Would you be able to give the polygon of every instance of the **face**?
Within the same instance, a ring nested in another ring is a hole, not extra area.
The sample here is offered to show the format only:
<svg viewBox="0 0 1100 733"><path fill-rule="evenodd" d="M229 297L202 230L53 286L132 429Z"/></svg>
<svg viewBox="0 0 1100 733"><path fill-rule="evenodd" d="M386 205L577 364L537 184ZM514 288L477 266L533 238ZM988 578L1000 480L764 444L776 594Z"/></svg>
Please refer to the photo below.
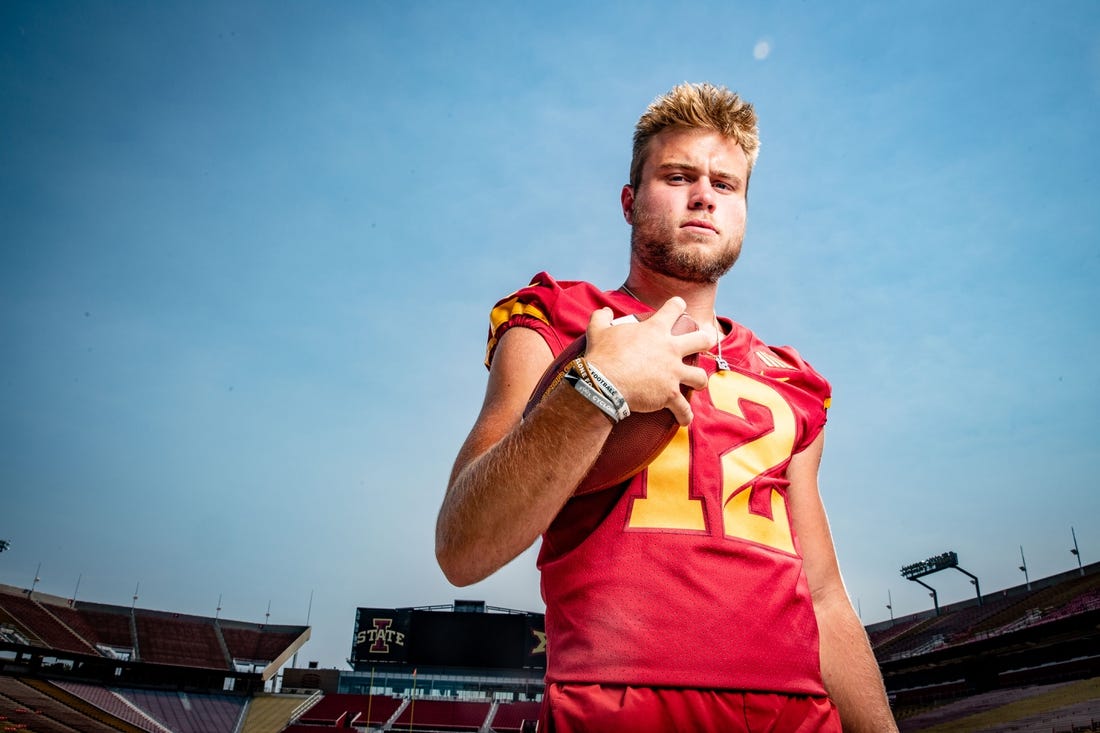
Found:
<svg viewBox="0 0 1100 733"><path fill-rule="evenodd" d="M623 212L627 222L632 225L631 246L633 264L689 282L714 283L731 268L739 255L744 234L747 208L748 159L738 144L716 132L701 130L665 130L650 141L637 189L625 185L622 194Z"/></svg>

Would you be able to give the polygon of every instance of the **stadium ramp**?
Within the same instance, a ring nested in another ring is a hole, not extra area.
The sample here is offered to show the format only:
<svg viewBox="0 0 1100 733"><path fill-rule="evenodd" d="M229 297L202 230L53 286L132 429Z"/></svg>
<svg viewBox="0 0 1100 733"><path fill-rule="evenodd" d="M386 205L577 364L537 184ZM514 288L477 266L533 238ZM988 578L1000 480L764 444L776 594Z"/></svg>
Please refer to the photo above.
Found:
<svg viewBox="0 0 1100 733"><path fill-rule="evenodd" d="M255 695L252 699L242 725L236 733L270 733L285 729L299 709L320 699L321 695L319 692L312 695L300 695L263 693Z"/></svg>

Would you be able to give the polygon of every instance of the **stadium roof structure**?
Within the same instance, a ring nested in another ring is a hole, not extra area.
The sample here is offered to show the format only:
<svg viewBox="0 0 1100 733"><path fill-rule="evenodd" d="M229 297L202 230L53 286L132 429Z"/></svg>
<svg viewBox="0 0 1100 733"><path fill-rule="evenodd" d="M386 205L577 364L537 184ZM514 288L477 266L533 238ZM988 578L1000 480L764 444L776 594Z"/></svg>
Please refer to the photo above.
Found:
<svg viewBox="0 0 1100 733"><path fill-rule="evenodd" d="M35 664L34 660L50 659L51 671L74 674L79 671L90 677L100 674L166 681L174 677L209 680L220 689L230 679L248 688L269 681L310 637L310 626L264 624L99 603L77 601L0 584L0 667L13 664L15 669Z"/></svg>
<svg viewBox="0 0 1100 733"><path fill-rule="evenodd" d="M399 611L431 611L465 613L497 613L517 615L543 615L535 612L488 605L482 600L468 600L456 599L452 604L440 604L395 608Z"/></svg>

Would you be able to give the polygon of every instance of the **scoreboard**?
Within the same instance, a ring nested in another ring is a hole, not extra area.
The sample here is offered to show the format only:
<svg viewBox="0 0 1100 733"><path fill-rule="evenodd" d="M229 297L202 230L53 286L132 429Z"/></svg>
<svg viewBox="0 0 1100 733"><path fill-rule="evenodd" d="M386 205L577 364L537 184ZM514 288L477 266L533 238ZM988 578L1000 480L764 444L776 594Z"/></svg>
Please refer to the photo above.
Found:
<svg viewBox="0 0 1100 733"><path fill-rule="evenodd" d="M357 609L351 664L357 669L380 664L390 664L457 667L517 669L545 669L546 651L544 616L536 613L495 613L479 611L444 611L408 608L400 609L361 608Z"/></svg>

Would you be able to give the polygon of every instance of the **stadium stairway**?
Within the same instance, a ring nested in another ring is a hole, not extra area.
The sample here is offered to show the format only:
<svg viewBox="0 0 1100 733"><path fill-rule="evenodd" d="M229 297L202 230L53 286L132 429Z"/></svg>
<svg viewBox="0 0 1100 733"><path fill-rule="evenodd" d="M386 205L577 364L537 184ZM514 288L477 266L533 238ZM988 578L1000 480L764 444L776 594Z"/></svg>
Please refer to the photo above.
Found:
<svg viewBox="0 0 1100 733"><path fill-rule="evenodd" d="M136 620L135 614L131 613L128 617L128 622L129 630L132 641L133 659L138 660L143 660L143 655Z"/></svg>
<svg viewBox="0 0 1100 733"><path fill-rule="evenodd" d="M233 657L229 650L228 646L221 628L216 619L212 625L215 638L226 664L226 667L231 669L233 666Z"/></svg>
<svg viewBox="0 0 1100 733"><path fill-rule="evenodd" d="M118 719L129 723L142 730L163 733L164 727L148 714L126 700L120 695L109 688L103 686L67 681L53 681L53 685Z"/></svg>
<svg viewBox="0 0 1100 733"><path fill-rule="evenodd" d="M97 649L47 608L32 597L24 597L6 593L0 601L0 607L22 632L39 640L45 646L61 650L89 654L98 654Z"/></svg>

